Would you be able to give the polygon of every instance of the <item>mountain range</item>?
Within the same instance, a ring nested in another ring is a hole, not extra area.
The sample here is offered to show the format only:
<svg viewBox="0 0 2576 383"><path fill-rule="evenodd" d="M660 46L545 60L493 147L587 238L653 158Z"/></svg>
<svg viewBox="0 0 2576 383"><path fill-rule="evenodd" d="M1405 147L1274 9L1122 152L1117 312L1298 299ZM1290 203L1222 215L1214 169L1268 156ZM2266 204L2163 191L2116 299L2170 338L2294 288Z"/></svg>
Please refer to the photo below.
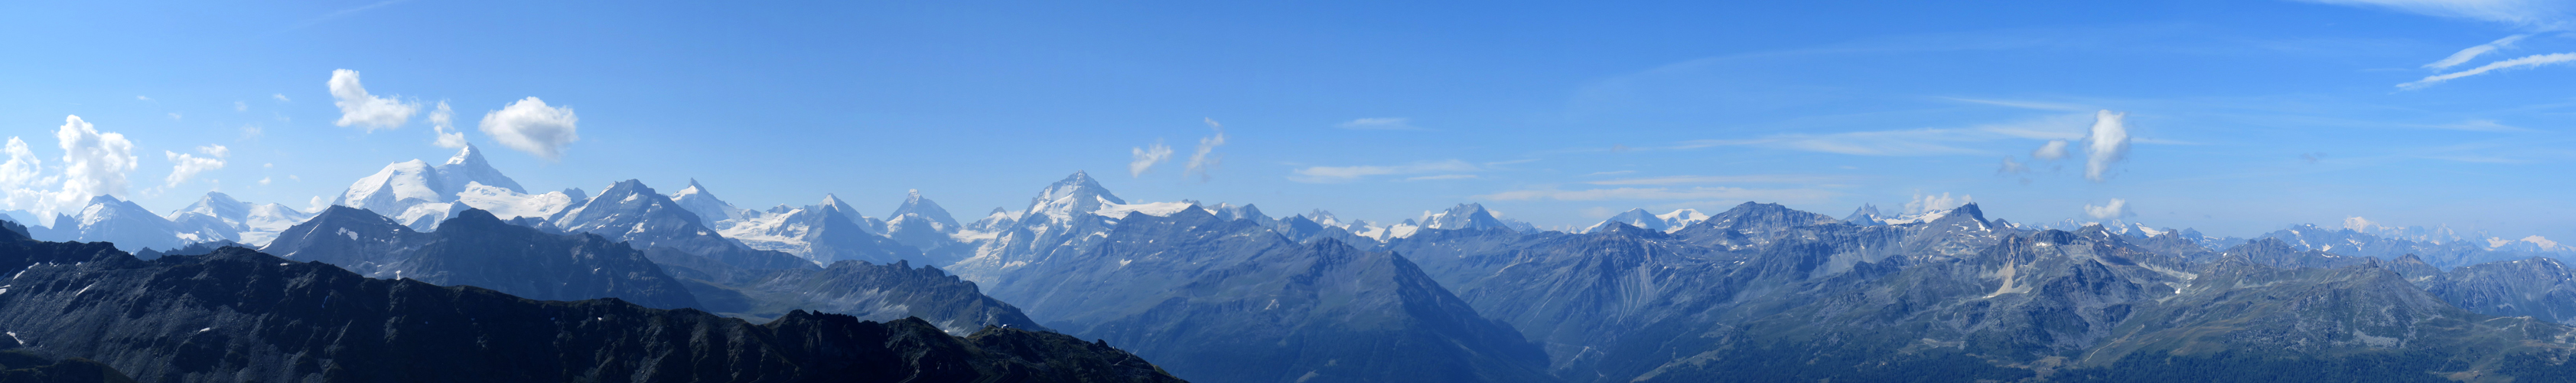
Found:
<svg viewBox="0 0 2576 383"><path fill-rule="evenodd" d="M0 290L0 329L11 334L0 375L41 370L153 381L434 379L585 380L589 379L799 381L847 373L893 379L1263 382L1964 381L2384 380L2543 381L2576 375L2576 274L2563 263L2576 250L2539 237L2510 240L2419 228L2293 226L2247 239L2121 221L2024 224L1986 217L1977 203L1889 215L1867 205L1841 218L1752 201L1719 212L1627 210L1576 232L1542 230L1471 202L1389 224L1347 219L1323 210L1273 218L1254 205L1126 201L1081 171L1041 188L1026 206L999 208L965 223L916 190L881 219L830 193L811 205L741 209L694 180L668 195L633 179L598 189L528 193L469 146L441 165L407 160L358 181L335 205L310 213L213 194L166 215L105 195L43 227L0 222L0 265L19 269ZM411 370L353 368L396 358L454 352Z"/></svg>

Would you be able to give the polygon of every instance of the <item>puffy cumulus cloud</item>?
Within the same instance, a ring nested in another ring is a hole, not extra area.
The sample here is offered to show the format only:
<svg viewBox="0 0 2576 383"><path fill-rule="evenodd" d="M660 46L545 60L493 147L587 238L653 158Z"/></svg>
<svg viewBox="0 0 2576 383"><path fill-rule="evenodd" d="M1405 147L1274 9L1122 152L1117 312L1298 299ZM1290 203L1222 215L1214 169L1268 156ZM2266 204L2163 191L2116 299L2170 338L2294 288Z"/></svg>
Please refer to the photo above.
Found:
<svg viewBox="0 0 2576 383"><path fill-rule="evenodd" d="M439 101L428 118L433 127L436 137L434 144L440 147L455 149L462 148L468 145L461 131L456 130L453 125L453 110L446 101Z"/></svg>
<svg viewBox="0 0 2576 383"><path fill-rule="evenodd" d="M1131 177L1138 177L1160 163L1168 161L1173 154L1173 150L1165 144L1159 138L1151 146L1132 148L1131 152L1133 157L1130 164Z"/></svg>
<svg viewBox="0 0 2576 383"><path fill-rule="evenodd" d="M1419 162L1401 165L1372 165L1332 167L1328 166L1315 166L1294 170L1288 178L1293 181L1307 183L1343 183L1356 181L1373 176L1437 173L1473 172L1483 170L1477 166L1464 161L1452 159L1453 160Z"/></svg>
<svg viewBox="0 0 2576 383"><path fill-rule="evenodd" d="M2097 206L2090 204L2085 205L2083 209L2085 216L2097 220L2107 220L2123 218L2136 215L2126 205L2125 200L2115 198L2109 200L2106 204Z"/></svg>
<svg viewBox="0 0 2576 383"><path fill-rule="evenodd" d="M377 129L394 129L402 127L421 108L417 103L405 102L393 97L379 97L371 94L361 86L359 72L346 69L336 69L327 84L334 99L334 103L344 115L334 123L340 127L358 126L371 131Z"/></svg>
<svg viewBox="0 0 2576 383"><path fill-rule="evenodd" d="M2552 54L2543 54L2493 62L2474 68L2457 72L2434 75L2412 82L2397 84L2398 88L2408 90L2418 89L2455 79L2488 73L2492 71L2576 62L2576 53L2556 53Z"/></svg>
<svg viewBox="0 0 2576 383"><path fill-rule="evenodd" d="M2103 110L2097 113L2097 118L2086 141L2088 156L2086 166L2086 178L2096 182L2104 181L2112 164L2125 161L2132 143L2123 119L2126 114Z"/></svg>
<svg viewBox="0 0 2576 383"><path fill-rule="evenodd" d="M23 140L17 137L10 137L0 149L7 157L7 161L0 164L0 191L5 191L7 195L0 195L0 204L5 204L5 208L14 209L29 209L42 200L45 194L35 188L47 186L57 181L42 177L43 163Z"/></svg>
<svg viewBox="0 0 2576 383"><path fill-rule="evenodd" d="M537 97L529 97L486 114L480 123L480 130L494 140L508 147L549 159L559 159L568 145L579 139L576 129L577 117L570 107L551 107Z"/></svg>
<svg viewBox="0 0 2576 383"><path fill-rule="evenodd" d="M1950 210L1973 202L1973 196L1963 194L1954 198L1948 193L1943 193L1939 195L1932 195L1917 193L1905 204L1906 214L1919 214Z"/></svg>
<svg viewBox="0 0 2576 383"><path fill-rule="evenodd" d="M2050 140L2031 153L2031 157L2035 159L2055 161L2069 157L2069 142L2066 140Z"/></svg>
<svg viewBox="0 0 2576 383"><path fill-rule="evenodd" d="M1185 173L1198 175L1203 182L1212 178L1211 172L1221 161L1221 156L1212 153L1216 148L1225 144L1227 137L1221 124L1211 118L1204 121L1216 132L1212 136L1201 139L1185 168Z"/></svg>
<svg viewBox="0 0 2576 383"><path fill-rule="evenodd" d="M221 145L198 146L198 153L206 156L200 157L196 155L165 151L165 158L174 164L173 170L165 179L165 183L160 187L165 188L174 187L187 181L204 172L223 168L225 164L225 159L229 154L229 149Z"/></svg>
<svg viewBox="0 0 2576 383"><path fill-rule="evenodd" d="M1399 117L1388 117L1384 118L1360 118L1337 124L1336 126L1343 129L1362 130L1426 130L1409 124L1409 118Z"/></svg>
<svg viewBox="0 0 2576 383"><path fill-rule="evenodd" d="M125 196L130 188L127 175L137 167L138 159L133 153L133 143L120 133L97 131L94 126L75 115L66 117L66 123L56 131L59 147L66 152L61 159L63 165L62 184L42 213L65 207L77 206L92 197L100 195Z"/></svg>

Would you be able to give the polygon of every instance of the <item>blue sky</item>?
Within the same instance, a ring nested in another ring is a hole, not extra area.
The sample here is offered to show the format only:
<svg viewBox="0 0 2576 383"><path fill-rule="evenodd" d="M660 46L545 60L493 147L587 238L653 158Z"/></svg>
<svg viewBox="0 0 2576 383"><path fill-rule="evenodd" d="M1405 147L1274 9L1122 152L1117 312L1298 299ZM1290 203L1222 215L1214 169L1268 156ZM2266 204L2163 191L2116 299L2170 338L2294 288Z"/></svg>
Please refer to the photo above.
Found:
<svg viewBox="0 0 2576 383"><path fill-rule="evenodd" d="M38 166L0 177L14 197L93 187L168 211L216 189L249 201L306 206L393 161L447 158L428 115L439 101L452 106L454 127L530 190L591 189L631 177L672 192L694 177L736 205L812 204L826 191L888 211L912 188L969 218L996 206L1021 207L1041 186L1085 169L1128 200L1253 203L1278 216L1323 207L1347 217L1392 221L1466 201L1545 226L1584 226L1625 208L1718 210L1751 199L1839 216L1866 202L1894 210L1925 195L1973 196L1991 216L2025 222L2114 218L2236 235L2360 216L2377 222L2575 239L2570 121L2576 121L2567 1L1796 2L1792 4L1315 2L1294 4L798 3L486 2L418 0L250 4L65 2L0 4L0 43L18 53L0 66L0 133L21 138ZM130 142L131 171L76 170L56 135L70 115ZM502 141L557 120L511 120L498 135L483 129L486 117L531 97L576 116L577 140L540 139L518 151ZM357 70L367 94L418 109L377 126L347 125L328 84L338 69ZM2098 115L2117 112L2129 146L2096 177L2086 175ZM1159 142L1172 154L1138 174L1132 165ZM2033 157L2053 139L2070 143L2066 159ZM2493 48L2450 67L2427 66L2484 44ZM2427 76L2476 73L2433 83Z"/></svg>

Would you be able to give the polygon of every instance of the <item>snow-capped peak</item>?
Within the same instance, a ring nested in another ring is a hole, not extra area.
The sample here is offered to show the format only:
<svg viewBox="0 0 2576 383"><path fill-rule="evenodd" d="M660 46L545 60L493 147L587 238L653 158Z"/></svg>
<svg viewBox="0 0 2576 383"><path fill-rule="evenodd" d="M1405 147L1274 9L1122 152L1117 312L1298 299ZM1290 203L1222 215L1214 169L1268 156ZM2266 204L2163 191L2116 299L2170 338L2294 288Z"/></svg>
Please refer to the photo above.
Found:
<svg viewBox="0 0 2576 383"><path fill-rule="evenodd" d="M687 187L669 196L676 203L682 208L700 217L702 222L719 229L723 228L723 222L744 218L747 211L719 199L694 179L691 179Z"/></svg>
<svg viewBox="0 0 2576 383"><path fill-rule="evenodd" d="M1032 216L1043 215L1058 221L1069 219L1076 212L1097 212L1105 205L1122 205L1127 203L1104 188L1084 172L1079 171L1049 186L1037 197L1033 199L1027 213Z"/></svg>
<svg viewBox="0 0 2576 383"><path fill-rule="evenodd" d="M250 204L239 201L223 193L210 191L198 201L184 208L170 212L165 218L175 219L186 213L196 213L231 220L238 220L248 216Z"/></svg>
<svg viewBox="0 0 2576 383"><path fill-rule="evenodd" d="M922 196L918 189L908 190L906 200L893 213L889 215L890 219L901 218L907 216L917 216L947 228L959 227L957 221L943 208L936 203Z"/></svg>
<svg viewBox="0 0 2576 383"><path fill-rule="evenodd" d="M1418 221L1423 228L1438 229L1463 229L1514 228L1513 226L1497 218L1489 211L1477 203L1465 203L1440 212L1426 212Z"/></svg>

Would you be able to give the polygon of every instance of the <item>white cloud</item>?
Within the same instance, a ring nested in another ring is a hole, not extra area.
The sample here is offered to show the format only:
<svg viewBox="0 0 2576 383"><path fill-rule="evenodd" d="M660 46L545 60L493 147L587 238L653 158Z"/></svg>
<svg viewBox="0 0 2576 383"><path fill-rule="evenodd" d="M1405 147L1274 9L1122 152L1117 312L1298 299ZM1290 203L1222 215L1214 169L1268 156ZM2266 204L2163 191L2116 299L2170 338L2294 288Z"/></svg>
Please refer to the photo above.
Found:
<svg viewBox="0 0 2576 383"><path fill-rule="evenodd" d="M2358 231L2366 231L2378 225L2365 218L2357 216L2351 216L2344 220L2343 227L2347 229Z"/></svg>
<svg viewBox="0 0 2576 383"><path fill-rule="evenodd" d="M335 122L336 126L346 127L354 125L370 130L401 128L421 108L417 103L400 101L395 97L379 97L371 94L361 86L359 72L346 69L336 69L328 83L328 88L343 116Z"/></svg>
<svg viewBox="0 0 2576 383"><path fill-rule="evenodd" d="M2576 61L2576 53L2553 53L2528 56L2507 60L2493 62L2472 69L2451 73L2429 76L2423 79L2397 85L2398 88L2407 90L2418 89L2454 79L2478 75L2498 70L2566 63L2572 61Z"/></svg>
<svg viewBox="0 0 2576 383"><path fill-rule="evenodd" d="M264 177L256 182L261 185L269 185L272 181L272 177Z"/></svg>
<svg viewBox="0 0 2576 383"><path fill-rule="evenodd" d="M1476 175L1464 174L1447 174L1443 175L1421 176L1405 178L1404 180L1409 181L1440 180L1475 179L1480 177Z"/></svg>
<svg viewBox="0 0 2576 383"><path fill-rule="evenodd" d="M2030 172L2030 170L2025 164L2015 161L2011 156L2005 156L1997 173L2006 174L2017 174Z"/></svg>
<svg viewBox="0 0 2576 383"><path fill-rule="evenodd" d="M2086 169L2086 178L2096 182L2103 181L2111 165L2125 160L2131 144L2124 122L2125 113L2117 113L2107 110L2097 112L2097 119L2087 139L2088 158Z"/></svg>
<svg viewBox="0 0 2576 383"><path fill-rule="evenodd" d="M281 93L277 93L272 95L273 98L281 102L292 102L292 100L286 96Z"/></svg>
<svg viewBox="0 0 2576 383"><path fill-rule="evenodd" d="M1756 139L1732 140L1706 140L1686 141L1674 149L1688 149L1721 146L1760 146L1796 150L1857 155L1886 156L1902 156L1980 154L1980 151L1949 145L1956 142L1983 141L1991 138L1984 131L1955 129L1916 129L1905 130L1854 132L1818 135L1800 134L1785 134Z"/></svg>
<svg viewBox="0 0 2576 383"><path fill-rule="evenodd" d="M1340 183L1356 181L1369 176L1481 171L1479 167L1464 161L1452 159L1453 160L1418 162L1404 165L1378 166L1373 165L1333 167L1317 166L1294 170L1288 178L1293 181L1308 183Z"/></svg>
<svg viewBox="0 0 2576 383"><path fill-rule="evenodd" d="M1826 191L1807 189L1753 189L1729 187L1653 188L1622 188L1576 190L1562 190L1553 188L1516 190L1474 196L1470 198L1499 201L1541 200L1580 201L1621 200L1701 200L1778 201L1798 203L1819 201L1832 194Z"/></svg>
<svg viewBox="0 0 2576 383"><path fill-rule="evenodd" d="M183 115L180 113L173 112L167 114L171 119L176 120L183 120Z"/></svg>
<svg viewBox="0 0 2576 383"><path fill-rule="evenodd" d="M1196 174L1204 181L1212 178L1210 172L1221 163L1221 156L1211 154L1215 148L1226 144L1226 136L1222 126L1211 118L1204 121L1216 131L1213 136L1204 138L1200 140L1195 152L1191 157L1185 168L1185 174Z"/></svg>
<svg viewBox="0 0 2576 383"><path fill-rule="evenodd" d="M203 172L220 169L225 166L225 159L229 154L229 149L220 145L199 146L198 151L207 157L198 157L194 155L165 151L165 157L174 164L173 170L165 179L165 183L162 188L174 187L191 179Z"/></svg>
<svg viewBox="0 0 2576 383"><path fill-rule="evenodd" d="M150 98L145 96L138 95L135 99L142 101L152 101L154 100Z"/></svg>
<svg viewBox="0 0 2576 383"><path fill-rule="evenodd" d="M2373 6L2426 15L2498 22L2539 29L2553 29L2565 27L2565 6L2563 1L2541 0L2305 0L2320 3L2356 6Z"/></svg>
<svg viewBox="0 0 2576 383"><path fill-rule="evenodd" d="M2510 36L2484 44L2463 49L2441 60L2423 65L2424 68L2438 70L2445 69L2462 64L2486 53L2509 47L2519 40L2531 36L2528 34L2520 34Z"/></svg>
<svg viewBox="0 0 2576 383"><path fill-rule="evenodd" d="M1850 177L1823 175L1774 174L1770 175L1697 176L1675 176L1636 178L1609 180L1586 182L1597 185L1665 185L1688 184L1729 183L1784 183L1795 184L1833 182L1847 179Z"/></svg>
<svg viewBox="0 0 2576 383"><path fill-rule="evenodd" d="M2084 206L2084 213L2087 217L2098 220L2107 220L2127 217L2136 215L2126 206L2125 200L2114 198L2106 204L2099 206L2088 204Z"/></svg>
<svg viewBox="0 0 2576 383"><path fill-rule="evenodd" d="M568 145L579 139L576 129L577 117L570 107L550 107L537 97L529 97L487 114L480 123L480 129L494 140L508 147L549 159L559 159Z"/></svg>
<svg viewBox="0 0 2576 383"><path fill-rule="evenodd" d="M2452 130L2488 132L2532 132L2536 130L2527 128L2505 125L2492 120L2474 119L2458 123L2439 125L2425 125L2430 128Z"/></svg>
<svg viewBox="0 0 2576 383"><path fill-rule="evenodd" d="M97 131L94 126L75 115L66 117L66 123L57 130L56 137L65 153L61 160L63 164L63 184L43 213L62 207L77 206L92 197L100 195L126 196L129 186L127 174L137 167L139 160L132 152L133 144L119 133Z"/></svg>
<svg viewBox="0 0 2576 383"><path fill-rule="evenodd" d="M32 209L44 199L45 193L36 189L51 184L56 180L42 178L42 160L36 156L25 142L17 137L10 137L1 151L9 157L5 163L0 163L0 191L6 191L6 196L0 196L0 202L5 202L5 207L11 209Z"/></svg>
<svg viewBox="0 0 2576 383"><path fill-rule="evenodd" d="M442 100L436 104L428 118L437 137L434 142L436 146L453 149L462 148L468 145L461 131L456 130L453 125L453 112L448 103Z"/></svg>
<svg viewBox="0 0 2576 383"><path fill-rule="evenodd" d="M1633 170L1620 170L1618 171L1610 171L1598 172L1587 174L1587 176L1615 175L1622 174L1629 174L1637 172Z"/></svg>
<svg viewBox="0 0 2576 383"><path fill-rule="evenodd" d="M1905 204L1906 214L1920 214L1954 209L1973 202L1973 196L1963 194L1952 198L1949 193L1943 193L1937 196L1917 193Z"/></svg>
<svg viewBox="0 0 2576 383"><path fill-rule="evenodd" d="M1409 118L1399 117L1388 117L1386 118L1360 118L1337 124L1336 126L1343 129L1362 130L1426 130L1409 124Z"/></svg>
<svg viewBox="0 0 2576 383"><path fill-rule="evenodd" d="M237 101L233 104L237 112L247 111L247 103L243 101Z"/></svg>
<svg viewBox="0 0 2576 383"><path fill-rule="evenodd" d="M2069 153L2067 140L2050 140L2031 153L2032 158L2044 160L2060 160L2068 157Z"/></svg>
<svg viewBox="0 0 2576 383"><path fill-rule="evenodd" d="M2091 107L2083 105L2034 101L2006 100L1979 99L1952 97L1943 97L1948 100L1972 103L2026 109L2068 111L2080 111L2093 109Z"/></svg>
<svg viewBox="0 0 2576 383"><path fill-rule="evenodd" d="M1162 140L1158 139L1151 146L1132 148L1131 152L1133 156L1130 165L1131 177L1137 177L1150 170L1153 166L1169 160L1173 152L1171 148L1165 145Z"/></svg>
<svg viewBox="0 0 2576 383"><path fill-rule="evenodd" d="M330 201L319 196L313 196L307 200L310 207L305 212L312 213L319 213L323 211L328 207L331 206Z"/></svg>

